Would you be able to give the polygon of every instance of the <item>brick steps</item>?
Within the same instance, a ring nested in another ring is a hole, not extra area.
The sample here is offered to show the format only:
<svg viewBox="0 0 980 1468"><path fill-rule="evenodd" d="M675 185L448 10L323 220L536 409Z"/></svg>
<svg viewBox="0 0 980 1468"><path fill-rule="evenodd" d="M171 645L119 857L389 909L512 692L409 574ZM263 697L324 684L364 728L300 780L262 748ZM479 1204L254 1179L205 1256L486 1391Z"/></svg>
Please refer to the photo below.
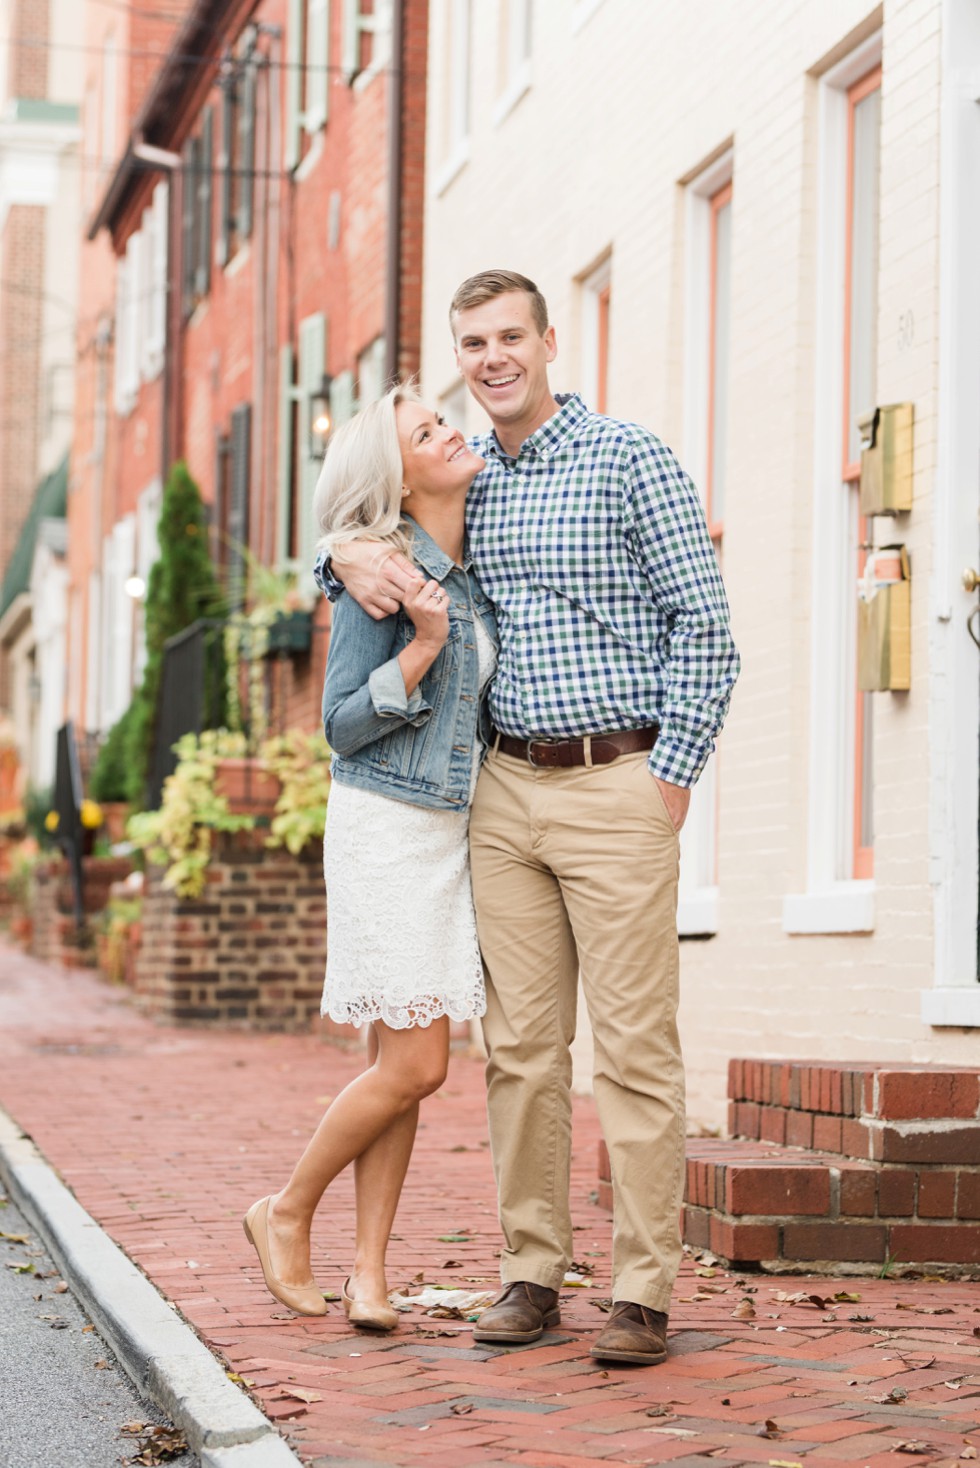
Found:
<svg viewBox="0 0 980 1468"><path fill-rule="evenodd" d="M782 1270L847 1267L867 1271L890 1267L972 1268L980 1264L980 1069L736 1060L728 1070L732 1139L688 1139L683 1223L685 1242L709 1250L734 1264ZM601 1206L613 1206L608 1153L600 1143L599 1199Z"/></svg>

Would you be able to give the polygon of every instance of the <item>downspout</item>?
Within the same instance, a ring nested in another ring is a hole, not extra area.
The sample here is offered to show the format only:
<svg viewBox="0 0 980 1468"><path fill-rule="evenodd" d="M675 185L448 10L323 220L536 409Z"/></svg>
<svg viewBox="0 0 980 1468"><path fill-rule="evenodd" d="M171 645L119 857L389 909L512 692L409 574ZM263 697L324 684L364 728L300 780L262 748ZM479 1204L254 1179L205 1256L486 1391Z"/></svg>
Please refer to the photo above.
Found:
<svg viewBox="0 0 980 1468"><path fill-rule="evenodd" d="M385 341L384 373L386 384L395 381L399 374L400 340L402 185L403 168L402 129L402 112L404 45L403 0L392 0L391 66L389 80L388 155L388 200L386 244L385 319L384 331Z"/></svg>

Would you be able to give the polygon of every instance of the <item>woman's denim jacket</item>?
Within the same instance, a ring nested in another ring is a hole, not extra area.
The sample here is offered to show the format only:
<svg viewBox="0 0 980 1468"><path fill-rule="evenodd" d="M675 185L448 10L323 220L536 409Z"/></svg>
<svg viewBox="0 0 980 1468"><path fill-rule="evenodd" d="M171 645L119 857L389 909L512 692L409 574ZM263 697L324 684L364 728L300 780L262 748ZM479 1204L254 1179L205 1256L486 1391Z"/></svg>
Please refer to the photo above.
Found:
<svg viewBox="0 0 980 1468"><path fill-rule="evenodd" d="M472 622L476 615L496 646L497 634L493 608L469 567L469 557L461 569L419 526L413 526L412 557L427 577L439 581L449 596L449 634L445 644L413 693L407 697L397 654L414 638L415 628L403 609L381 621L372 618L346 593L335 602L323 698L323 730L333 751L332 774L336 780L413 804L438 809L463 809L469 804L474 761L481 761L488 745L489 719L485 698L479 699L478 653Z"/></svg>

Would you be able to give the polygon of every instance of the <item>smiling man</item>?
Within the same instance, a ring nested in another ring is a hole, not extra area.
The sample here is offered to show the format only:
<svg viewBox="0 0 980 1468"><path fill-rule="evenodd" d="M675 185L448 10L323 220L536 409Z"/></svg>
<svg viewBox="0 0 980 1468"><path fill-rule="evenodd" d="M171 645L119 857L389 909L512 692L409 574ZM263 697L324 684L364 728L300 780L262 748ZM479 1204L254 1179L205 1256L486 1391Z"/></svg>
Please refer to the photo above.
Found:
<svg viewBox="0 0 980 1468"><path fill-rule="evenodd" d="M684 1077L677 1030L678 950L676 919L679 836L691 794L724 719L738 668L725 595L698 494L669 450L647 429L592 413L577 395L553 396L547 371L558 350L544 299L532 281L511 271L486 271L462 283L449 310L459 371L494 427L472 446L487 461L467 501L468 542L482 586L497 606L500 646L490 705L496 736L481 771L470 826L473 889L487 978L488 1112L503 1234L502 1292L476 1324L475 1339L490 1343L528 1343L559 1322L559 1289L573 1256L570 1209L571 1057L580 974L595 1042L595 1097L611 1160L614 1197L613 1308L590 1351L599 1360L653 1365L665 1360L669 1300L681 1255L679 1221L684 1171ZM416 573L394 556L380 570L348 564L338 569L348 589L379 616L391 611Z"/></svg>

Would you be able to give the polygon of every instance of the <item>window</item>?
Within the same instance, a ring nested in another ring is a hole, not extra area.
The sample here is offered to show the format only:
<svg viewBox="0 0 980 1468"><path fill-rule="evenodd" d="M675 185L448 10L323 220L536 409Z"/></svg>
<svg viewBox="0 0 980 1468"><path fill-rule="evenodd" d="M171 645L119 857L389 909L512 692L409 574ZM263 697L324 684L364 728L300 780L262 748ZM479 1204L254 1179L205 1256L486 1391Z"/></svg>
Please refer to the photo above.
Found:
<svg viewBox="0 0 980 1468"><path fill-rule="evenodd" d="M718 555L722 555L729 404L733 174L733 154L730 147L688 183L685 200L685 353L683 462L701 492L710 533ZM719 755L712 755L694 790L688 817L682 832L678 916L679 933L689 937L717 932L718 883L717 878Z"/></svg>
<svg viewBox="0 0 980 1468"><path fill-rule="evenodd" d="M140 228L129 237L125 253L117 262L116 289L114 402L117 413L128 414L135 405L141 382L154 379L162 369L165 346L167 283L168 209L168 184L162 181L155 188L151 203L143 214Z"/></svg>
<svg viewBox="0 0 980 1468"><path fill-rule="evenodd" d="M136 552L135 571L147 586L152 568L159 555L157 529L162 501L162 491L159 479L155 479L138 497L136 515ZM134 685L141 680L147 662L147 651L145 641L145 601L135 599L135 646Z"/></svg>
<svg viewBox="0 0 980 1468"><path fill-rule="evenodd" d="M343 25L343 72L348 83L361 76L372 77L389 62L391 49L392 0L344 0Z"/></svg>
<svg viewBox="0 0 980 1468"><path fill-rule="evenodd" d="M311 140L320 132L328 119L331 72L330 32L331 28L331 0L289 0L286 43L286 61L287 115L285 145L285 167L294 169L308 153Z"/></svg>
<svg viewBox="0 0 980 1468"><path fill-rule="evenodd" d="M503 121L530 86L532 0L500 0L499 9L498 44L497 102L491 120L496 125Z"/></svg>
<svg viewBox="0 0 980 1468"><path fill-rule="evenodd" d="M256 63L253 45L248 45L231 63L220 84L223 90L220 152L218 157L221 191L216 261L220 265L226 264L250 235L252 228L253 188L255 159Z"/></svg>
<svg viewBox="0 0 980 1468"><path fill-rule="evenodd" d="M229 603L232 608L240 609L244 603L247 585L247 567L244 550L248 547L250 522L251 404L245 403L235 408L231 415L231 429L226 448L227 473L226 478L227 491L226 508L222 507L222 514L227 530L227 587Z"/></svg>
<svg viewBox="0 0 980 1468"><path fill-rule="evenodd" d="M877 33L819 79L818 100L817 293L815 303L815 411L812 546L811 659L806 892L784 899L783 926L789 932L867 932L874 927L871 697L858 693L856 667L856 584L866 532L858 514L859 452L856 417L874 405L877 325L879 118L881 38Z"/></svg>
<svg viewBox="0 0 980 1468"><path fill-rule="evenodd" d="M102 50L101 116L99 156L103 172L107 170L115 163L118 125L117 116L118 50L115 34L111 31L104 40Z"/></svg>
<svg viewBox="0 0 980 1468"><path fill-rule="evenodd" d="M203 114L200 133L188 141L184 151L182 234L183 262L183 305L185 315L189 315L210 291L213 142L213 108L207 107Z"/></svg>
<svg viewBox="0 0 980 1468"><path fill-rule="evenodd" d="M471 65L470 26L470 0L447 0L446 25L441 38L444 49L442 66L439 71L442 81L439 98L439 122L441 166L437 173L435 183L437 193L445 189L468 160L469 152Z"/></svg>
<svg viewBox="0 0 980 1468"><path fill-rule="evenodd" d="M867 524L857 511L860 476L860 445L856 419L875 405L875 361L877 338L878 199L881 70L878 66L848 89L847 183L845 241L843 404L841 480L849 503L848 517L853 525L854 546L851 558L856 580L864 568ZM852 626L857 602L845 576L851 642L855 650L850 662L854 708L853 878L870 878L873 872L872 694L857 689L856 668L856 639Z"/></svg>
<svg viewBox="0 0 980 1468"><path fill-rule="evenodd" d="M301 588L312 591L313 550L317 535L312 513L312 498L321 467L321 459L314 453L311 443L311 402L322 386L327 360L327 322L324 313L316 313L299 322L298 351L289 343L280 349L277 555L280 565L296 568ZM336 393L341 380L354 384L350 372L335 380L331 388L331 411L335 427L344 419L337 412Z"/></svg>
<svg viewBox="0 0 980 1468"><path fill-rule="evenodd" d="M611 259L607 258L582 281L582 361L580 375L583 396L588 406L598 413L608 413L609 333L611 302Z"/></svg>

